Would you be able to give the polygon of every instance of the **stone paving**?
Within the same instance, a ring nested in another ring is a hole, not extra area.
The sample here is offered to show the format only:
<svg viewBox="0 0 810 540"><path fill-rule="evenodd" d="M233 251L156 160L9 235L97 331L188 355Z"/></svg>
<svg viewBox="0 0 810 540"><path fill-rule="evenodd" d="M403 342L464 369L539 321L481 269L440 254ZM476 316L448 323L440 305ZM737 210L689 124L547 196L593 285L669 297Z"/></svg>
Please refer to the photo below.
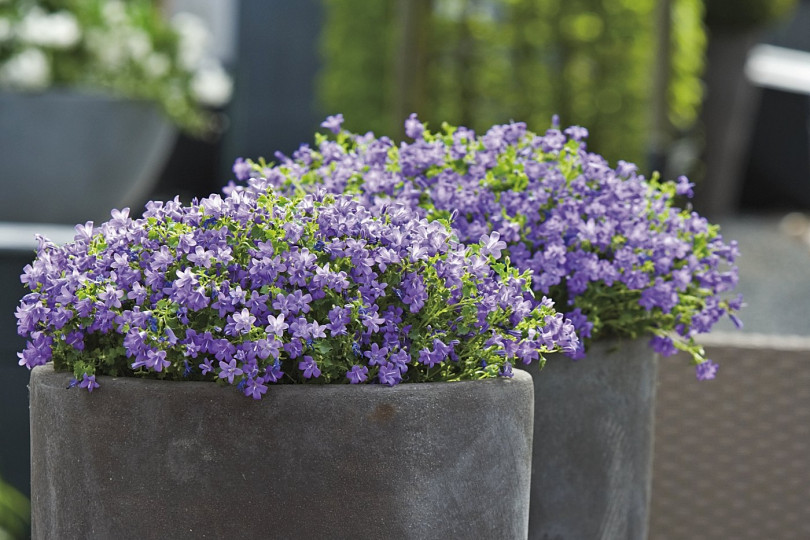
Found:
<svg viewBox="0 0 810 540"><path fill-rule="evenodd" d="M739 315L744 323L743 333L810 336L810 215L792 214L785 215L774 214L770 215L745 215L721 221L721 232L726 240L737 240L742 254L738 260L740 271L740 281L737 289L744 295L746 305ZM716 331L736 331L730 321L724 321L716 326Z"/></svg>

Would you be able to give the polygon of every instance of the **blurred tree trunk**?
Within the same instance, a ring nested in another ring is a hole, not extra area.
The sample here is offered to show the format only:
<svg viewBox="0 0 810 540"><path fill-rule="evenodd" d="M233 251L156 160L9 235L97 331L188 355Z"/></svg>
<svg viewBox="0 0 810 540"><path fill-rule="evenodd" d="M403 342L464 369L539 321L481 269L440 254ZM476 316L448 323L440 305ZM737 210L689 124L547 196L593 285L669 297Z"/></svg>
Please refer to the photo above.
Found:
<svg viewBox="0 0 810 540"><path fill-rule="evenodd" d="M411 113L424 113L426 104L426 79L430 30L430 16L432 8L432 0L397 0L396 12L399 23L399 33L396 49L395 80L392 113L400 135L404 133L403 122Z"/></svg>
<svg viewBox="0 0 810 540"><path fill-rule="evenodd" d="M666 165L667 153L673 138L673 129L669 117L668 91L669 91L672 68L672 0L658 0L656 8L656 46L656 50L653 74L651 104L651 137L647 164L650 170L664 172Z"/></svg>
<svg viewBox="0 0 810 540"><path fill-rule="evenodd" d="M459 125L467 126L474 125L475 82L473 73L475 62L475 44L470 27L469 12L469 0L462 0L462 17L459 23L459 37L455 53L457 67L459 90L459 111L458 121Z"/></svg>
<svg viewBox="0 0 810 540"><path fill-rule="evenodd" d="M745 77L744 68L748 52L761 36L762 29L729 30L720 28L708 28L709 34L705 80L706 94L701 114L704 133L703 157L704 171L703 181L697 186L695 204L698 210L712 220L732 215L738 210L741 197L743 177L748 155L759 92Z"/></svg>

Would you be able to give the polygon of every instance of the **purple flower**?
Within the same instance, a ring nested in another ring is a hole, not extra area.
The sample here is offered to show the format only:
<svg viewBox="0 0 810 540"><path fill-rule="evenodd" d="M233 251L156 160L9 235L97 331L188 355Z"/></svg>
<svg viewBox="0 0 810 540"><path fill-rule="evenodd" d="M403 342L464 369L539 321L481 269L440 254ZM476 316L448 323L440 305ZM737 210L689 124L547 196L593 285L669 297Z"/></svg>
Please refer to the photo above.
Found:
<svg viewBox="0 0 810 540"><path fill-rule="evenodd" d="M317 364L314 359L310 356L303 356L303 361L299 362L298 367L303 373L303 376L305 379L316 378L320 376L321 372Z"/></svg>
<svg viewBox="0 0 810 540"><path fill-rule="evenodd" d="M203 362L197 366L201 369L202 374L205 375L208 373L213 371L213 366L212 366L210 358L205 358Z"/></svg>
<svg viewBox="0 0 810 540"><path fill-rule="evenodd" d="M95 375L89 375L85 373L82 380L79 384L79 388L86 388L91 393L94 389L99 387L99 385L96 381Z"/></svg>
<svg viewBox="0 0 810 540"><path fill-rule="evenodd" d="M293 302L285 294L279 293L276 297L272 304L273 308L281 312L281 314L285 316L291 314L293 306Z"/></svg>
<svg viewBox="0 0 810 540"><path fill-rule="evenodd" d="M386 358L389 351L387 347L380 348L378 344L374 343L371 346L370 350L364 351L363 354L368 360L368 364L372 366L377 365L382 365L386 363Z"/></svg>
<svg viewBox="0 0 810 540"><path fill-rule="evenodd" d="M121 210L113 209L111 213L112 220L109 221L109 224L114 227L124 227L128 224L129 218L129 208L125 208Z"/></svg>
<svg viewBox="0 0 810 540"><path fill-rule="evenodd" d="M171 362L166 358L167 354L165 350L150 350L147 352L144 366L159 373L165 368L170 366Z"/></svg>
<svg viewBox="0 0 810 540"><path fill-rule="evenodd" d="M654 335L650 341L650 345L655 351L663 356L671 356L677 353L677 349L670 337Z"/></svg>
<svg viewBox="0 0 810 540"><path fill-rule="evenodd" d="M714 379L719 368L719 365L713 362L709 359L706 360L696 365L696 378L700 381L709 380Z"/></svg>
<svg viewBox="0 0 810 540"><path fill-rule="evenodd" d="M267 368L265 375L265 380L268 382L276 382L280 380L284 373L281 369L281 364L277 358L272 365Z"/></svg>
<svg viewBox="0 0 810 540"><path fill-rule="evenodd" d="M433 351L428 350L427 348L424 348L419 351L419 355L418 362L432 369L435 365L440 363L441 361L440 357Z"/></svg>
<svg viewBox="0 0 810 540"><path fill-rule="evenodd" d="M344 119L342 114L336 114L338 115L329 116L326 120L321 123L321 127L330 130L332 133L337 134L340 132L342 123L343 123Z"/></svg>
<svg viewBox="0 0 810 540"><path fill-rule="evenodd" d="M104 291L99 294L99 298L104 304L108 308L113 308L111 307L120 308L121 306L121 299L124 295L123 291L115 289L112 285L107 285Z"/></svg>
<svg viewBox="0 0 810 540"><path fill-rule="evenodd" d="M229 322L226 326L226 333L231 335L246 334L253 328L253 324L256 320L256 317L251 314L247 308L243 308L240 312L228 317Z"/></svg>
<svg viewBox="0 0 810 540"><path fill-rule="evenodd" d="M390 356L389 360L401 373L405 373L408 369L408 363L411 359L407 351L403 349L401 349Z"/></svg>
<svg viewBox="0 0 810 540"><path fill-rule="evenodd" d="M248 379L244 389L244 394L256 400L261 399L262 395L267 392L267 386L261 383L261 380L252 378Z"/></svg>
<svg viewBox="0 0 810 540"><path fill-rule="evenodd" d="M310 336L312 339L325 338L327 337L325 331L328 327L328 325L321 325L316 321L312 321L309 325L308 331Z"/></svg>
<svg viewBox="0 0 810 540"><path fill-rule="evenodd" d="M288 355L291 359L295 359L301 356L303 352L303 345L301 339L294 337L288 342L283 344L283 349Z"/></svg>
<svg viewBox="0 0 810 540"><path fill-rule="evenodd" d="M501 250L506 249L507 245L505 241L499 240L500 235L497 231L493 231L489 236L485 234L480 237L479 242L482 247L481 252L484 255L492 255L495 259L499 259L501 256Z"/></svg>
<svg viewBox="0 0 810 540"><path fill-rule="evenodd" d="M71 346L75 349L82 352L85 348L84 337L82 332L78 331L79 330L71 332L67 335L65 340L67 344Z"/></svg>
<svg viewBox="0 0 810 540"><path fill-rule="evenodd" d="M188 260L198 266L201 266L210 269L214 255L212 251L207 250L203 247L198 245L195 249L194 253L191 253L187 256Z"/></svg>
<svg viewBox="0 0 810 540"><path fill-rule="evenodd" d="M305 341L310 339L310 325L305 317L300 317L291 322L290 327L290 331L294 337L297 337Z"/></svg>
<svg viewBox="0 0 810 540"><path fill-rule="evenodd" d="M361 319L362 323L366 328L368 332L372 333L379 332L380 328L380 324L384 323L385 319L379 316L377 312L377 306L375 306L363 315L361 315Z"/></svg>
<svg viewBox="0 0 810 540"><path fill-rule="evenodd" d="M504 377L510 378L513 377L514 373L513 372L511 363L507 361L508 362L505 362L501 368L498 373L499 376Z"/></svg>
<svg viewBox="0 0 810 540"><path fill-rule="evenodd" d="M424 129L424 125L418 120L417 115L413 112L405 122L405 132L407 136L413 139L418 139L422 136Z"/></svg>
<svg viewBox="0 0 810 540"><path fill-rule="evenodd" d="M220 373L218 374L218 378L227 379L229 384L233 384L234 378L243 375L243 370L237 367L237 362L235 359L231 359L230 362L225 362L220 359L219 365L220 369Z"/></svg>
<svg viewBox="0 0 810 540"><path fill-rule="evenodd" d="M240 157L236 159L232 169L234 174L238 180L246 180L250 177L250 173L252 168L250 164Z"/></svg>
<svg viewBox="0 0 810 540"><path fill-rule="evenodd" d="M149 291L138 282L134 282L132 286L132 290L127 293L127 298L135 301L136 305L142 305L146 299Z"/></svg>
<svg viewBox="0 0 810 540"><path fill-rule="evenodd" d="M330 331L333 337L346 334L346 327L350 320L351 310L348 308L343 308L335 306L329 311L328 316L330 322L326 325Z"/></svg>
<svg viewBox="0 0 810 540"><path fill-rule="evenodd" d="M693 190L694 184L688 181L688 179L684 176L679 176L677 180L676 189L676 193L679 195L684 195L688 198L691 198L695 195Z"/></svg>
<svg viewBox="0 0 810 540"><path fill-rule="evenodd" d="M272 315L268 316L268 324L265 331L269 334L273 334L277 336L282 336L284 332L290 326L284 322L284 314L280 314L277 316Z"/></svg>
<svg viewBox="0 0 810 540"><path fill-rule="evenodd" d="M578 126L572 126L565 129L564 132L567 135L573 140L580 141L586 139L588 136L588 131L586 128Z"/></svg>
<svg viewBox="0 0 810 540"><path fill-rule="evenodd" d="M380 366L378 376L380 384L390 386L394 386L402 381L402 377L399 369L392 363Z"/></svg>
<svg viewBox="0 0 810 540"><path fill-rule="evenodd" d="M366 381L368 377L368 368L365 366L357 365L353 365L350 370L346 372L346 376L350 381L351 384L358 384Z"/></svg>

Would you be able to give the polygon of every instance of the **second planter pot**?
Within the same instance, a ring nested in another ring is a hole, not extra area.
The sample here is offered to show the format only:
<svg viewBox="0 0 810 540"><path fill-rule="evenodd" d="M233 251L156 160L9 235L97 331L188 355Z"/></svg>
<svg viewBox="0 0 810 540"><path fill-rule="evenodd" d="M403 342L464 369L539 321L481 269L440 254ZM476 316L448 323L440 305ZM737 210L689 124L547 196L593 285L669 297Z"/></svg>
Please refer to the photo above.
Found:
<svg viewBox="0 0 810 540"><path fill-rule="evenodd" d="M545 367L539 373L535 364L525 368L533 375L535 388L535 410L529 538L537 540L613 539L646 540L652 472L653 419L657 358L645 340L609 340L592 344L585 359L574 361L560 354L549 355Z"/></svg>

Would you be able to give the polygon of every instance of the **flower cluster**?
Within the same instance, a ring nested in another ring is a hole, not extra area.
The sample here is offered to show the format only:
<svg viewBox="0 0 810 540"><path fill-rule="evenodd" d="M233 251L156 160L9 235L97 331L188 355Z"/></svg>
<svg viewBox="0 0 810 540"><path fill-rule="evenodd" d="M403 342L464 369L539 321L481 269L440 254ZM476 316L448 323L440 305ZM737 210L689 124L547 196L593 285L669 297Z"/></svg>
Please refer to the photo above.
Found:
<svg viewBox="0 0 810 540"><path fill-rule="evenodd" d="M130 98L156 101L174 121L191 132L199 133L212 129L213 118L203 108L223 106L230 98L233 83L218 61L206 51L208 34L202 20L188 13L177 13L168 26L152 0L83 0L67 2L40 2L32 0L8 0L0 3L0 87L18 91L40 91L50 87L70 87L108 92Z"/></svg>
<svg viewBox="0 0 810 540"><path fill-rule="evenodd" d="M543 353L579 347L573 325L556 312L548 298L534 303L528 277L498 259L489 237L470 247L459 243L446 223L426 220L402 205L392 204L374 215L351 196L320 193L288 199L275 193L264 180L252 180L249 186L224 197L213 195L184 207L177 199L166 203L150 202L142 219L132 220L127 211L113 211L111 220L95 228L91 222L76 228L75 241L60 247L40 237L37 259L24 270L21 280L30 290L17 308L18 332L29 339L19 363L30 368L52 360L56 369L71 369L76 377L74 384L91 391L98 386L96 374L153 376L160 378L227 381L258 400L271 383L294 382L397 383L464 380L511 375L512 362L542 361Z"/></svg>
<svg viewBox="0 0 810 540"><path fill-rule="evenodd" d="M434 220L458 214L452 225L462 243L477 243L482 235L488 235L488 246L493 252L503 250L518 269L531 272L533 288L563 305L582 339L650 335L653 350L668 356L680 349L692 354L700 380L713 377L716 369L693 337L708 330L725 314L739 325L735 312L741 307L741 298L723 298L737 284L736 242L724 243L718 229L689 208L676 208L677 197L692 197L692 186L684 176L673 182L642 178L634 165L622 161L613 169L601 156L586 151L587 129L575 126L562 131L555 125L542 136L528 131L524 123L492 126L482 137L468 129L444 125L441 133L430 133L414 114L405 122L406 135L414 141L397 145L388 138L354 134L343 130L341 114L322 123L335 137L317 136L315 147L303 145L290 157L277 154L278 164L239 159L233 167L238 181L259 176L286 191L306 191L321 187L331 192L355 194L373 213L396 200ZM585 342L571 357L582 357L585 351Z"/></svg>

